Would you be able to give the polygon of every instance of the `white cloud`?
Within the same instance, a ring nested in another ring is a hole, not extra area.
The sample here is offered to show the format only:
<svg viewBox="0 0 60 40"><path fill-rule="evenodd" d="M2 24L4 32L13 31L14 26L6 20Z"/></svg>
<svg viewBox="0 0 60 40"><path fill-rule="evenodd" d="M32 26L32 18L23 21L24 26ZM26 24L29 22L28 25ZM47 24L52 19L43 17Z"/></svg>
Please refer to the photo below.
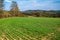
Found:
<svg viewBox="0 0 60 40"><path fill-rule="evenodd" d="M9 0L4 0L7 2L12 2Z"/></svg>

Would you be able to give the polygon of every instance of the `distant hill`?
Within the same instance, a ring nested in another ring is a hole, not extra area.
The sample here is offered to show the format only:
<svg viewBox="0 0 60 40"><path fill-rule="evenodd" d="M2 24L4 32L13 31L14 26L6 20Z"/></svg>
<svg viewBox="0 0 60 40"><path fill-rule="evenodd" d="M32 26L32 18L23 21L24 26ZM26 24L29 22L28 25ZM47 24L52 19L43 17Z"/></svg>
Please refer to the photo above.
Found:
<svg viewBox="0 0 60 40"><path fill-rule="evenodd" d="M33 16L35 16L42 17L40 16L45 17L60 17L60 10L26 10L28 11L23 11L22 10L23 14Z"/></svg>
<svg viewBox="0 0 60 40"><path fill-rule="evenodd" d="M60 12L60 10L28 10L24 11L21 12L28 12L26 13L31 12Z"/></svg>

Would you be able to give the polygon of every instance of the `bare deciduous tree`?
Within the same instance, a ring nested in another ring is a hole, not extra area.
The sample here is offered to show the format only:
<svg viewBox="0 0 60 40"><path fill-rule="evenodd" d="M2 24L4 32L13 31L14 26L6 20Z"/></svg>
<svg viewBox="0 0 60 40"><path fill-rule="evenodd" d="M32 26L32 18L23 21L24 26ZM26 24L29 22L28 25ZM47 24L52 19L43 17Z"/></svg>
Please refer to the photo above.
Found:
<svg viewBox="0 0 60 40"><path fill-rule="evenodd" d="M17 2L13 1L12 0L11 10L10 11L12 16L21 16L21 11L20 13L19 9L17 5Z"/></svg>
<svg viewBox="0 0 60 40"><path fill-rule="evenodd" d="M0 0L0 19L3 15L1 14L3 14L3 10L4 4L3 5L4 0Z"/></svg>
<svg viewBox="0 0 60 40"><path fill-rule="evenodd" d="M4 3L3 5L4 0L0 0L0 10L2 10L4 5Z"/></svg>

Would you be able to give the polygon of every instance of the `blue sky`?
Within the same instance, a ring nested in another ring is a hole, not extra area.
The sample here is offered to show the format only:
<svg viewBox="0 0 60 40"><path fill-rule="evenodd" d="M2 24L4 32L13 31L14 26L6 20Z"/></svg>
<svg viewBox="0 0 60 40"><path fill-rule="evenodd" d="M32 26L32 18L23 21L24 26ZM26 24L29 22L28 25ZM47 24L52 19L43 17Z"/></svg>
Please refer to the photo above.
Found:
<svg viewBox="0 0 60 40"><path fill-rule="evenodd" d="M60 0L14 0L12 1L16 1L20 10L22 11L29 10L60 10ZM12 0L5 0L4 2L5 6L5 10L10 10L10 5L11 7Z"/></svg>

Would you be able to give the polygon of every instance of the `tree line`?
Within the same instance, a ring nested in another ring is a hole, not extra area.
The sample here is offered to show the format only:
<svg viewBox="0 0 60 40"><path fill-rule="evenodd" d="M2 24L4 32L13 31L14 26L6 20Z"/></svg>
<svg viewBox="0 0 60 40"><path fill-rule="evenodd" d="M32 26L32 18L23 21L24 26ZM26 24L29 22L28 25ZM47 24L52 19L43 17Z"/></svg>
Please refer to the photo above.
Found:
<svg viewBox="0 0 60 40"><path fill-rule="evenodd" d="M19 9L17 3L18 2L12 1L12 3L10 11L8 11L4 10L4 3L3 5L4 1L5 0L0 0L0 18L13 17L27 17L25 16L29 17L27 16L39 17L60 17L60 11L52 11L54 10L49 11L39 10L35 10L23 11L25 12L21 11L23 12L19 11Z"/></svg>
<svg viewBox="0 0 60 40"><path fill-rule="evenodd" d="M50 11L42 10L30 10L22 12L26 15L37 17L60 17L60 10L48 10Z"/></svg>

